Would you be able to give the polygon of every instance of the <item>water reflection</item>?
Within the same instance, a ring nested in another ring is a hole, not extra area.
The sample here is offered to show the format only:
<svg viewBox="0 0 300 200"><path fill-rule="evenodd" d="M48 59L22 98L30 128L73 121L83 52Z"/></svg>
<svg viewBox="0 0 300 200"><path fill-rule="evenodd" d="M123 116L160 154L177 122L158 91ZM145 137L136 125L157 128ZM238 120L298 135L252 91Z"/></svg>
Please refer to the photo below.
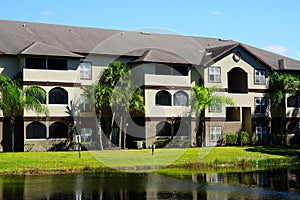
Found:
<svg viewBox="0 0 300 200"><path fill-rule="evenodd" d="M0 199L74 199L78 200L85 199L120 199L124 200L131 199L143 199L147 200L164 199L237 199L300 199L300 170L296 169L282 169L259 172L229 173L216 174L215 173L167 176L155 173L143 174L114 174L110 173L106 174L57 175L41 176L6 176L0 177Z"/></svg>

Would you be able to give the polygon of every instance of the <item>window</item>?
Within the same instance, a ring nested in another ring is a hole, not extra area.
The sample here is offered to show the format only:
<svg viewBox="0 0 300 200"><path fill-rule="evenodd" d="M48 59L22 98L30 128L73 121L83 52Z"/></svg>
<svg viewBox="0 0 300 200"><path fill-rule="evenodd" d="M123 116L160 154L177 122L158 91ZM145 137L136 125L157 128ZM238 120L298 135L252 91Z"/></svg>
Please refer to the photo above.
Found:
<svg viewBox="0 0 300 200"><path fill-rule="evenodd" d="M220 67L210 67L209 70L209 82L221 82L221 71Z"/></svg>
<svg viewBox="0 0 300 200"><path fill-rule="evenodd" d="M68 68L67 59L59 58L44 58L32 57L29 57L25 58L25 68L30 69L41 69L58 70L67 70Z"/></svg>
<svg viewBox="0 0 300 200"><path fill-rule="evenodd" d="M28 57L26 58L25 59L25 68L30 69L46 69L46 58L34 58Z"/></svg>
<svg viewBox="0 0 300 200"><path fill-rule="evenodd" d="M265 84L266 82L266 70L258 69L256 69L255 72L255 84Z"/></svg>
<svg viewBox="0 0 300 200"><path fill-rule="evenodd" d="M222 139L221 134L221 127L210 127L210 141L220 141Z"/></svg>
<svg viewBox="0 0 300 200"><path fill-rule="evenodd" d="M68 128L64 123L60 122L56 122L52 124L51 124L49 128L49 138L68 138Z"/></svg>
<svg viewBox="0 0 300 200"><path fill-rule="evenodd" d="M165 91L159 91L156 95L156 105L169 106L171 106L171 94L169 92Z"/></svg>
<svg viewBox="0 0 300 200"><path fill-rule="evenodd" d="M26 97L29 96L33 97L39 100L41 102L39 103L46 104L46 92L43 88L36 86L35 85L35 90L30 90L26 91Z"/></svg>
<svg viewBox="0 0 300 200"><path fill-rule="evenodd" d="M183 65L175 65L171 68L173 68L173 75L182 76L188 76L188 71L189 73L188 67Z"/></svg>
<svg viewBox="0 0 300 200"><path fill-rule="evenodd" d="M188 94L187 93L183 91L178 91L180 92L176 92L173 97L173 105L176 106L188 106L189 104Z"/></svg>
<svg viewBox="0 0 300 200"><path fill-rule="evenodd" d="M83 112L90 112L92 111L92 107L91 104L86 102L86 98L82 95L80 97L80 110Z"/></svg>
<svg viewBox="0 0 300 200"><path fill-rule="evenodd" d="M29 124L26 128L26 139L45 139L46 137L46 126L43 124L39 122L33 122Z"/></svg>
<svg viewBox="0 0 300 200"><path fill-rule="evenodd" d="M80 63L80 78L83 79L91 79L92 77L92 63L88 62L84 62Z"/></svg>
<svg viewBox="0 0 300 200"><path fill-rule="evenodd" d="M170 124L171 123L165 122L167 121L163 121L159 123L158 123L156 127L156 136L172 136L172 128Z"/></svg>
<svg viewBox="0 0 300 200"><path fill-rule="evenodd" d="M59 59L49 58L47 59L48 63L47 69L54 70L67 70L68 68L67 63L67 59Z"/></svg>
<svg viewBox="0 0 300 200"><path fill-rule="evenodd" d="M91 128L81 128L81 132L80 133L82 141L83 142L92 142L92 132L93 132Z"/></svg>
<svg viewBox="0 0 300 200"><path fill-rule="evenodd" d="M49 104L67 104L68 102L68 95L67 91L62 88L54 88L49 91Z"/></svg>
<svg viewBox="0 0 300 200"><path fill-rule="evenodd" d="M256 141L260 141L258 142L264 141L265 138L267 133L267 127L263 126L258 126L260 127L256 127Z"/></svg>
<svg viewBox="0 0 300 200"><path fill-rule="evenodd" d="M155 74L158 75L165 75L182 76L188 76L189 70L188 66L182 65L168 65L160 64L156 64L155 67Z"/></svg>
<svg viewBox="0 0 300 200"><path fill-rule="evenodd" d="M293 95L295 96L291 96L287 98L287 107L299 108L300 106L300 96L298 95Z"/></svg>
<svg viewBox="0 0 300 200"><path fill-rule="evenodd" d="M215 113L218 112L222 112L222 104L220 102L216 101L215 100L209 108L209 112Z"/></svg>
<svg viewBox="0 0 300 200"><path fill-rule="evenodd" d="M266 113L266 106L267 108L266 103L266 98L255 98L255 113Z"/></svg>

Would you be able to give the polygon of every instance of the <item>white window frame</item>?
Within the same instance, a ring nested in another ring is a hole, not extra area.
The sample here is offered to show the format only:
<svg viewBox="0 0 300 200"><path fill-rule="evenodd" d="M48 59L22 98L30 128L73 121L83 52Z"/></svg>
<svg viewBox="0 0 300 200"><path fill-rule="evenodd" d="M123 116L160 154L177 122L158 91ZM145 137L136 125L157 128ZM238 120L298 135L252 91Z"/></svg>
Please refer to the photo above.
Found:
<svg viewBox="0 0 300 200"><path fill-rule="evenodd" d="M266 84L266 70L262 69L255 69L255 75L254 80L255 78L255 84Z"/></svg>
<svg viewBox="0 0 300 200"><path fill-rule="evenodd" d="M209 81L209 82L216 83L220 83L221 81L221 68L219 67L209 67L208 71Z"/></svg>
<svg viewBox="0 0 300 200"><path fill-rule="evenodd" d="M218 113L222 112L222 103L220 102L215 101L209 108L209 112L212 113Z"/></svg>
<svg viewBox="0 0 300 200"><path fill-rule="evenodd" d="M84 142L92 142L92 132L93 132L92 128L82 128L80 129L81 141ZM89 138L90 136L90 140Z"/></svg>
<svg viewBox="0 0 300 200"><path fill-rule="evenodd" d="M255 131L256 137L256 141L263 141L267 134L267 127L265 126L257 126Z"/></svg>
<svg viewBox="0 0 300 200"><path fill-rule="evenodd" d="M81 62L79 68L80 66L80 79L91 80L92 78L92 63L90 62Z"/></svg>
<svg viewBox="0 0 300 200"><path fill-rule="evenodd" d="M80 95L80 111L85 112L91 112L92 110L92 106L89 102L88 104L85 97L84 96L84 95Z"/></svg>
<svg viewBox="0 0 300 200"><path fill-rule="evenodd" d="M221 140L222 138L222 127L220 126L211 126L210 129L210 141L212 142L216 142Z"/></svg>
<svg viewBox="0 0 300 200"><path fill-rule="evenodd" d="M255 97L255 113L266 113L267 105L267 101L265 97ZM257 112L257 106L259 106L259 110ZM264 106L264 110L263 108Z"/></svg>

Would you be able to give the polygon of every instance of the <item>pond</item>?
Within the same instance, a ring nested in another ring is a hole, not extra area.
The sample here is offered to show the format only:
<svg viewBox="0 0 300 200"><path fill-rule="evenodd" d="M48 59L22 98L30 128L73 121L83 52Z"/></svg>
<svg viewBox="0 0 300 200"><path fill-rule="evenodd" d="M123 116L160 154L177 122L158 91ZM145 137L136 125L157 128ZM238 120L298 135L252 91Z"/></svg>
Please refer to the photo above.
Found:
<svg viewBox="0 0 300 200"><path fill-rule="evenodd" d="M123 173L89 174L63 175L29 176L0 176L0 199L74 199L78 200L89 199L120 199L124 200L131 199L135 200L140 199L150 200L157 199L210 199L214 200L223 199L279 199L300 199L300 169L278 169L274 170L253 172L233 173L203 173L184 175L165 175L157 173Z"/></svg>

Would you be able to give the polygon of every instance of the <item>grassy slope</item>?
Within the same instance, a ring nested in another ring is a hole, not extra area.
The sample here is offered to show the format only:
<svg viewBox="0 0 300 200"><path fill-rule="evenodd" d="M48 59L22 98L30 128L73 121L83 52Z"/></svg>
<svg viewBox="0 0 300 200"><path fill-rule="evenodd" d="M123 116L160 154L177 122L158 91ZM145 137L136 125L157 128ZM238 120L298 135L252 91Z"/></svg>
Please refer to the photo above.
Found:
<svg viewBox="0 0 300 200"><path fill-rule="evenodd" d="M98 168L111 167L113 168L126 167L130 168L140 166L151 166L182 165L194 163L199 166L199 164L208 166L233 165L240 165L244 166L257 163L262 164L281 164L285 162L291 162L291 157L300 154L300 149L296 148L280 148L258 147L249 148L229 147L216 147L212 148L205 148L175 149L156 149L153 157L149 149L143 150L109 151L89 151L81 152L81 158L78 158L78 152L35 152L13 153L0 153L0 173L31 173L55 171L56 172L72 172L97 169ZM295 161L295 158L292 161Z"/></svg>

